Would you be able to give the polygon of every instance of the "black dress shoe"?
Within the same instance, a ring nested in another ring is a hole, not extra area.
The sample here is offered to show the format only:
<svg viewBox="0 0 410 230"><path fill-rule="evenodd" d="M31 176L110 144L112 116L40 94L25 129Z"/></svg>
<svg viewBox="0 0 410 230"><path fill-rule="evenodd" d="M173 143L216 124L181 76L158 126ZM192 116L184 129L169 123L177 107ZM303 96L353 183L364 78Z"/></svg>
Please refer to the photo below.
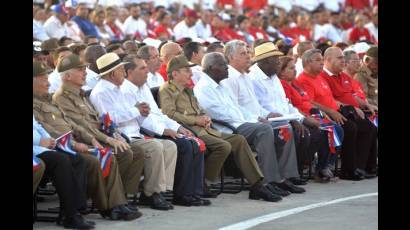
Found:
<svg viewBox="0 0 410 230"><path fill-rule="evenodd" d="M300 178L292 177L294 178L289 178L289 182L290 181L295 185L305 185L307 184L306 180Z"/></svg>
<svg viewBox="0 0 410 230"><path fill-rule="evenodd" d="M112 211L113 212L117 213L119 217L119 219L124 220L131 220L136 219L142 216L142 213L137 210L138 211L134 211L130 209L125 205L120 205L115 207L114 207Z"/></svg>
<svg viewBox="0 0 410 230"><path fill-rule="evenodd" d="M306 190L303 188L295 186L293 183L287 180L285 180L281 183L275 183L278 187L284 190L286 190L292 193L304 193Z"/></svg>
<svg viewBox="0 0 410 230"><path fill-rule="evenodd" d="M139 211L137 204L134 202L128 202L130 203L126 204L126 207L131 210L134 211Z"/></svg>
<svg viewBox="0 0 410 230"><path fill-rule="evenodd" d="M171 209L169 203L158 193L154 193L150 196L148 197L142 192L139 198L140 204L141 205L151 205L149 206L153 209L159 210L163 210L165 211Z"/></svg>
<svg viewBox="0 0 410 230"><path fill-rule="evenodd" d="M369 173L364 170L360 169L356 169L355 171L357 171L355 172L361 175L366 179L376 178L374 177L376 177L376 173Z"/></svg>
<svg viewBox="0 0 410 230"><path fill-rule="evenodd" d="M269 191L262 183L258 182L250 188L249 197L249 199L256 200L262 199L266 201L272 202L276 202L282 200L281 196L275 194Z"/></svg>
<svg viewBox="0 0 410 230"><path fill-rule="evenodd" d="M193 202L193 198L190 196L181 196L183 197L174 196L173 201L172 199L172 204L177 205L189 207L193 205L192 202Z"/></svg>
<svg viewBox="0 0 410 230"><path fill-rule="evenodd" d="M274 184L272 184L268 183L266 186L267 189L274 194L284 197L285 196L287 196L291 194L289 191L284 190L280 188Z"/></svg>
<svg viewBox="0 0 410 230"><path fill-rule="evenodd" d="M192 199L193 197L192 205L195 206L207 206L211 205L211 201L210 201L206 199L202 199L198 196L193 196Z"/></svg>
<svg viewBox="0 0 410 230"><path fill-rule="evenodd" d="M340 179L356 181L359 181L364 179L364 175L363 175L359 173L356 172L358 171L353 171L355 172L345 173L341 173L339 177Z"/></svg>
<svg viewBox="0 0 410 230"><path fill-rule="evenodd" d="M63 224L64 228L69 229L92 229L95 227L92 225L87 223L83 217L78 213L70 217L65 218L65 219L63 222Z"/></svg>

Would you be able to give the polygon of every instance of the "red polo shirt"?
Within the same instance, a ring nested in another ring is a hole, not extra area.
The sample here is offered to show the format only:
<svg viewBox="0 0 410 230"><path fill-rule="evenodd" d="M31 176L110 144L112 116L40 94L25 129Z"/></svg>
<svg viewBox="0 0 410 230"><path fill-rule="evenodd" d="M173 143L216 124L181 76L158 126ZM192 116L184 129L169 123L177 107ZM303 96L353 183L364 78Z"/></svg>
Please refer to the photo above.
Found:
<svg viewBox="0 0 410 230"><path fill-rule="evenodd" d="M369 7L370 5L370 4L369 0L346 0L345 3L346 6L352 6L352 8L359 10L361 10L365 8L365 7Z"/></svg>
<svg viewBox="0 0 410 230"><path fill-rule="evenodd" d="M342 72L337 76L335 75L330 76L326 71L322 71L320 74L327 82L330 87L332 93L334 98L342 103L352 105L356 107L360 107L358 103L354 97L355 93L353 86L352 79L346 74Z"/></svg>
<svg viewBox="0 0 410 230"><path fill-rule="evenodd" d="M265 31L259 28L250 26L248 30L251 35L256 39L254 40L262 38L266 40L270 39L269 38Z"/></svg>
<svg viewBox="0 0 410 230"><path fill-rule="evenodd" d="M337 110L339 109L333 96L330 87L327 82L320 74L317 76L312 76L303 71L299 76L299 77L294 80L297 84L299 86L305 91L312 100L322 105L332 109Z"/></svg>
<svg viewBox="0 0 410 230"><path fill-rule="evenodd" d="M345 73L347 75L350 77L352 84L352 86L356 96L357 96L361 99L365 101L367 101L366 96L362 87L361 83L358 81L352 78L349 74Z"/></svg>
<svg viewBox="0 0 410 230"><path fill-rule="evenodd" d="M291 84L283 80L281 80L282 85L284 89L286 96L297 109L308 115L310 115L310 111L313 106L310 101L310 98L305 91L294 82Z"/></svg>
<svg viewBox="0 0 410 230"><path fill-rule="evenodd" d="M374 41L373 37L370 34L370 33L367 28L362 28L354 27L350 33L349 36L349 41L355 43L359 41L367 40L370 41Z"/></svg>
<svg viewBox="0 0 410 230"><path fill-rule="evenodd" d="M246 8L254 10L259 10L267 6L267 0L243 0L242 6L244 7L242 8Z"/></svg>
<svg viewBox="0 0 410 230"><path fill-rule="evenodd" d="M299 39L301 35L305 37L305 40L311 40L311 30L307 29L303 29L299 27L294 27L292 28L285 28L281 30L281 33L285 35L286 36L290 37L293 39Z"/></svg>
<svg viewBox="0 0 410 230"><path fill-rule="evenodd" d="M168 81L167 72L166 73L167 64L162 63L159 70L158 69L158 74L159 72L162 76L164 80L164 81Z"/></svg>

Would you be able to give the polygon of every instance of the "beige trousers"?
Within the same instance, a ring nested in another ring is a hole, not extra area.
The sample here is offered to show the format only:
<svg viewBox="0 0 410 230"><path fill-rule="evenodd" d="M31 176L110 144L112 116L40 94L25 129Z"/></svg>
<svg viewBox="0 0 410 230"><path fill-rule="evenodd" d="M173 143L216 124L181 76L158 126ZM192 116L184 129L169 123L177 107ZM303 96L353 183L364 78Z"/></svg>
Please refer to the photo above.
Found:
<svg viewBox="0 0 410 230"><path fill-rule="evenodd" d="M158 193L162 191L169 190L173 190L174 177L176 164L177 154L177 148L175 143L171 141L167 140L157 139L151 139L145 140L132 138L130 145L138 145L145 150L144 163L144 192L146 196L151 196L154 192Z"/></svg>

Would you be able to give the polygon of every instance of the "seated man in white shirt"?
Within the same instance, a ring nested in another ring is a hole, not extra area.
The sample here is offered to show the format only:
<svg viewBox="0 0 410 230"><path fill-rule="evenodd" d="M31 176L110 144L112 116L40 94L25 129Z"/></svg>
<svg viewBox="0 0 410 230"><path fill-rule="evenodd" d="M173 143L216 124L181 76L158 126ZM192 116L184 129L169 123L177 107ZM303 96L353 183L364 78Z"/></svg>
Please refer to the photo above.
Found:
<svg viewBox="0 0 410 230"><path fill-rule="evenodd" d="M135 55L127 55L122 61L129 62L125 66L126 78L121 86L122 90L132 104L136 104L140 102L144 102L148 103L151 109L149 116L142 122L141 127L145 128L153 132L161 138L173 141L177 146L178 155L177 160L175 175L173 203L175 205L189 206L194 205L211 205L211 201L199 198L203 193L204 163L204 154L199 150L199 146L186 137L192 137L193 135L190 131L186 129L179 124L162 113L155 101L150 89L146 83L147 79L148 69L147 65L143 59Z"/></svg>
<svg viewBox="0 0 410 230"><path fill-rule="evenodd" d="M319 145L323 138L327 139L327 135L323 135L318 128L318 124L312 117L304 117L289 101L286 95L279 78L276 74L280 72L280 62L279 57L283 55L272 42L267 42L255 47L255 55L252 62L256 62L250 69L249 76L252 81L255 94L260 106L270 112L274 112L283 115L297 114L301 118L298 120L291 120L290 122L294 133L299 173L302 174L305 161L309 159L313 159L313 154L318 151ZM298 184L297 180L291 179L293 183ZM327 155L329 155L329 151L327 151Z"/></svg>
<svg viewBox="0 0 410 230"><path fill-rule="evenodd" d="M265 178L265 182L284 190L294 193L301 193L306 191L304 189L296 186L285 178L299 177L297 170L296 156L294 144L292 139L288 141L290 144L286 146L293 151L281 151L281 156L277 157L276 149L275 147L273 130L270 124L263 122L259 122L258 115L249 112L241 108L230 91L219 83L228 77L228 66L222 54L216 52L207 54L203 57L202 65L205 75L201 78L194 88L194 93L198 100L201 107L213 118L227 122L237 129L237 133L245 136L249 144L252 144L258 155L258 162Z"/></svg>
<svg viewBox="0 0 410 230"><path fill-rule="evenodd" d="M159 54L158 49L153 46L147 45L145 45L138 50L137 55L143 59L147 65L148 69L148 75L146 83L149 88L157 87L161 86L164 82L164 80L162 76L157 72L160 68L161 66L161 62Z"/></svg>
<svg viewBox="0 0 410 230"><path fill-rule="evenodd" d="M228 89L230 89L234 99L244 113L248 113L257 120L268 123L270 123L275 131L276 137L279 138L279 132L286 132L290 133L289 138L285 138L284 144L278 138L275 144L276 148L284 149L279 153L279 160L284 157L295 158L295 162L287 161L288 165L279 165L285 169L293 169L293 163L296 163L295 139L292 130L288 128L289 126L287 121L275 122L268 122L267 119L281 116L279 113L267 110L260 105L255 94L250 77L246 73L250 65L251 61L249 53L245 43L242 41L234 40L227 43L225 47L225 55L229 63L229 70L228 68L229 77L221 82L222 85ZM297 184L301 185L306 183L299 180L299 174L295 178L291 177L286 178L292 180Z"/></svg>
<svg viewBox="0 0 410 230"><path fill-rule="evenodd" d="M193 10L188 8L186 8L184 12L185 19L181 21L175 26L173 30L175 38L176 41L182 38L186 37L190 37L191 39L198 38L197 30L195 25L197 21L198 17L197 13Z"/></svg>
<svg viewBox="0 0 410 230"><path fill-rule="evenodd" d="M141 11L141 9L139 5L135 3L133 3L129 5L129 9L130 15L125 21L123 27L124 32L127 38L130 39L134 39L134 38L142 41L147 35L147 25L145 21L140 17Z"/></svg>
<svg viewBox="0 0 410 230"><path fill-rule="evenodd" d="M196 64L195 66L191 67L192 73L193 74L191 79L194 85L196 84L204 73L202 71L201 62L203 57L205 53L204 48L200 43L196 42L187 42L183 47L184 54L187 58L189 62Z"/></svg>
<svg viewBox="0 0 410 230"><path fill-rule="evenodd" d="M90 96L90 100L99 114L105 114L108 112L112 120L118 125L118 129L130 139L130 147L136 145L142 147L145 151L144 174L144 189L139 198L140 204L144 205L146 204L151 205L152 208L162 210L170 210L174 207L164 199L160 193L173 189L175 168L177 155L177 149L175 144L168 140L153 139L145 140L143 135L140 132L140 126L147 117L150 109L147 103L141 103L135 104L135 101L125 95L121 89L125 74L123 63L116 53L108 53L98 58L96 62L101 76L100 80L92 91Z"/></svg>

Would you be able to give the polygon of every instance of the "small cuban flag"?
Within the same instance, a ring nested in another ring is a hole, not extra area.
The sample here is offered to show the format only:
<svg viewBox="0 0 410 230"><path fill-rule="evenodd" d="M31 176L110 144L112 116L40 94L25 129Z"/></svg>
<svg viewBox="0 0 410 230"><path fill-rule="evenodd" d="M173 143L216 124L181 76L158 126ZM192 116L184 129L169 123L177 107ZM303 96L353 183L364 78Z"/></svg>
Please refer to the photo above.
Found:
<svg viewBox="0 0 410 230"><path fill-rule="evenodd" d="M198 146L201 153L204 153L206 150L206 146L205 142L201 139L193 136L191 137L184 136L184 138L188 139L189 140L193 140Z"/></svg>
<svg viewBox="0 0 410 230"><path fill-rule="evenodd" d="M280 130L278 132L278 138L286 142L290 140L292 136L290 131L288 130L292 127L291 126L287 124L282 126L277 127L273 128L276 130Z"/></svg>
<svg viewBox="0 0 410 230"><path fill-rule="evenodd" d="M338 134L334 125L332 124L325 124L327 125L322 125L321 129L328 132L328 134L329 148L331 153L336 153L336 147L337 147L341 146L341 142Z"/></svg>
<svg viewBox="0 0 410 230"><path fill-rule="evenodd" d="M73 155L77 155L77 152L76 152L71 148L72 144L72 131L70 131L57 138L56 141L56 146L55 148L57 149Z"/></svg>
<svg viewBox="0 0 410 230"><path fill-rule="evenodd" d="M108 176L110 172L110 168L112 159L112 151L110 147L107 147L103 148L98 148L90 149L89 152L98 158L102 172L102 174L104 178Z"/></svg>
<svg viewBox="0 0 410 230"><path fill-rule="evenodd" d="M109 114L107 111L107 113L102 115L101 119L102 125L102 131L109 136L111 136L112 137L114 133L117 126L116 125L111 119Z"/></svg>
<svg viewBox="0 0 410 230"><path fill-rule="evenodd" d="M40 166L40 161L37 157L33 156L33 172L38 170L39 169L41 165Z"/></svg>
<svg viewBox="0 0 410 230"><path fill-rule="evenodd" d="M312 117L320 122L321 126L321 128L320 129L328 132L328 135L329 149L332 154L336 153L336 147L337 147L341 146L341 142L339 136L333 123L329 120L325 118L321 112L317 113L315 113L311 114Z"/></svg>

